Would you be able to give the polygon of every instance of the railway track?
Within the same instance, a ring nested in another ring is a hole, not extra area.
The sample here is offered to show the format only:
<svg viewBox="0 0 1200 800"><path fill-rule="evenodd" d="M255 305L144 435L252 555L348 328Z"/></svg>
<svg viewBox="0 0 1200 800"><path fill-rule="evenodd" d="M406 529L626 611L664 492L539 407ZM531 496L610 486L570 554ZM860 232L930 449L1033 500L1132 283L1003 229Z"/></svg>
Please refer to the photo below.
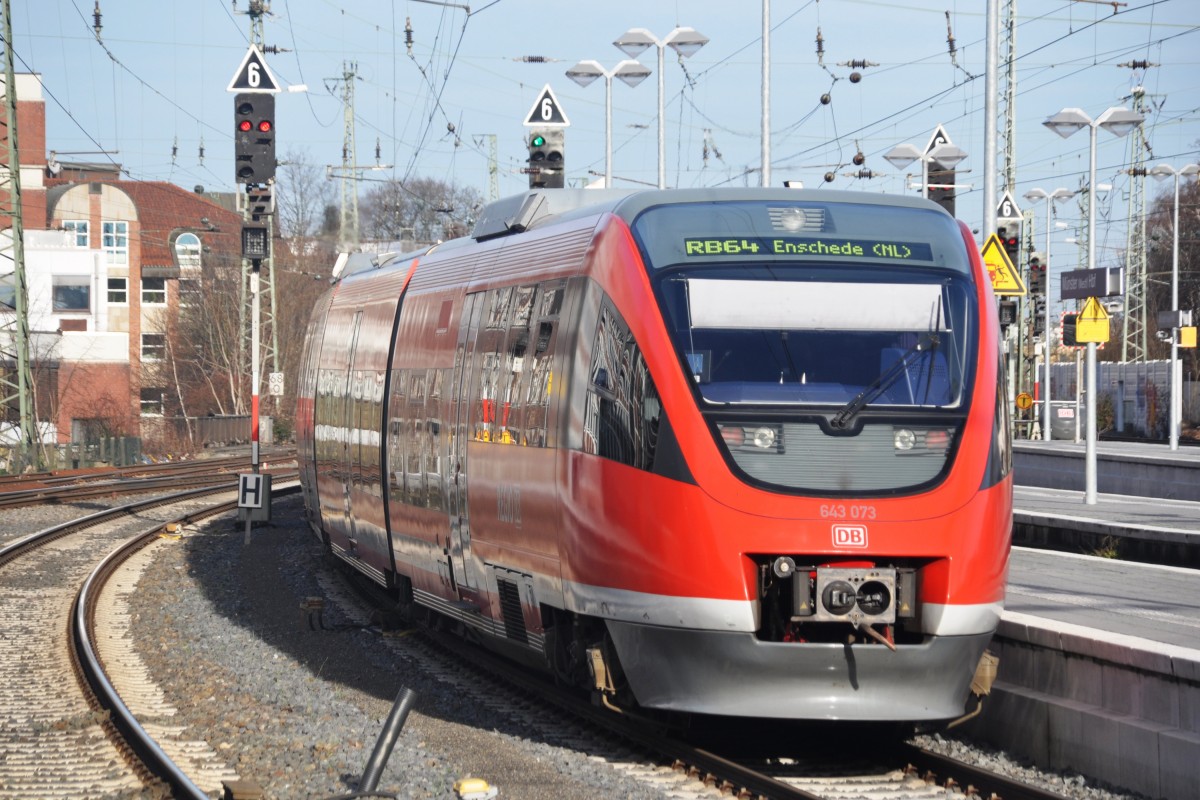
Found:
<svg viewBox="0 0 1200 800"><path fill-rule="evenodd" d="M142 519L144 530L96 528L84 533L78 523L29 537L0 551L0 591L5 607L19 610L0 625L0 702L12 723L0 727L0 798L33 798L69 795L209 796L222 782L236 778L202 742L185 742L171 723L172 711L141 667L124 631L109 629L125 616L120 608L151 556L141 545L156 540L165 523L180 514L154 511L163 498L119 507L94 517ZM453 682L458 690L485 705L528 718L536 727L562 729L578 751L611 763L616 770L669 787L672 798L712 798L715 789L738 798L839 798L868 796L882 800L931 800L955 793L984 800L1043 800L1059 797L924 751L906 747L868 758L842 757L797 738L792 755L755 756L670 735L653 723L603 711L453 637L432 635L381 638L386 647L418 647L423 668ZM49 642L50 633L65 631L68 616L80 627L73 646L86 662L102 663L104 672L86 679L87 690L64 670L64 645ZM338 588L336 579L322 584L331 603L362 606L346 613L365 626L379 610ZM99 553L110 553L119 541L125 545L111 555L75 599L84 574L91 574ZM134 574L105 578L123 561ZM222 513L227 504L189 513ZM23 651L30 658L9 662L14 650ZM24 560L42 551L39 564ZM64 575L50 586L49 575Z"/></svg>
<svg viewBox="0 0 1200 800"><path fill-rule="evenodd" d="M25 474L0 476L0 509L44 503L66 503L84 499L130 493L158 491L177 488L183 480L189 485L216 484L227 481L230 475L251 470L250 456L230 456L202 460ZM261 467L265 469L295 461L294 450L282 454L261 459Z"/></svg>
<svg viewBox="0 0 1200 800"><path fill-rule="evenodd" d="M0 726L0 798L39 798L77 796L209 797L190 775L212 791L232 775L203 742L184 741L169 723L173 712L140 667L126 631L111 627L124 616L118 612L136 577L117 579L124 564L143 570L150 557L141 549L157 540L169 522L185 524L235 508L235 479L227 476L223 486L201 488L126 504L32 534L0 548L0 596L5 612L0 618Z"/></svg>
<svg viewBox="0 0 1200 800"><path fill-rule="evenodd" d="M841 751L792 734L790 755L754 756L748 752L779 749L778 740L772 743L741 731L717 746L703 746L694 736L676 734L657 722L600 708L571 691L561 689L542 676L452 635L418 628L416 636L384 638L394 647L419 647L427 669L448 677L470 671L470 677L451 678L459 689L486 705L506 705L525 716L530 706L540 707L546 717L561 725L564 712L587 731L585 748L599 747L599 757L618 765L624 759L630 772L645 771L647 759L681 776L681 783L673 787L671 797L712 797L712 788L743 800L831 800L866 797L876 800L941 800L951 795L980 800L1064 800L1060 795L910 744L884 741L877 753L862 754L862 740ZM349 575L352 597L331 588L332 598L350 617L366 623L389 599L355 575ZM515 692L521 699L508 703L502 698ZM626 754L631 746L635 755L631 762ZM721 753L735 747L740 754ZM365 607L346 609L357 602Z"/></svg>

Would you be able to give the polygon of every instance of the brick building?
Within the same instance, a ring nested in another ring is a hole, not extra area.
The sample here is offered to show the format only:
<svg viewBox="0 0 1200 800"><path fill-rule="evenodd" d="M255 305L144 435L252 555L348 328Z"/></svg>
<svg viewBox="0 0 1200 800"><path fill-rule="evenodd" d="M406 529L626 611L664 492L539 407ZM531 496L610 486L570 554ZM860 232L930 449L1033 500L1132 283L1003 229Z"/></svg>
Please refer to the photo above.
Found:
<svg viewBox="0 0 1200 800"><path fill-rule="evenodd" d="M64 163L46 150L45 104L38 75L20 75L17 79L18 130L31 348L39 419L53 421L52 433L59 443L84 441L96 435L134 435L153 439L171 405L171 391L153 367L166 354L171 317L182 302L202 303L205 265L239 266L241 216L204 195L164 182L122 179L119 165ZM11 265L0 265L0 293L12 286ZM191 414L202 414L209 409L188 408Z"/></svg>

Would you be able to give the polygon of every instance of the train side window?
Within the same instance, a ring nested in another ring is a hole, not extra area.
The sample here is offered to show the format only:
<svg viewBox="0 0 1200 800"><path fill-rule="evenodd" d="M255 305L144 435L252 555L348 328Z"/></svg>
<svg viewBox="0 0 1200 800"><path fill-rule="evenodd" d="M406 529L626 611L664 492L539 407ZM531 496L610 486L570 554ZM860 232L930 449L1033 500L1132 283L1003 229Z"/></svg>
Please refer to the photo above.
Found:
<svg viewBox="0 0 1200 800"><path fill-rule="evenodd" d="M601 308L593 347L584 419L583 450L644 470L653 469L661 407L654 383L638 346L625 322L607 301Z"/></svg>
<svg viewBox="0 0 1200 800"><path fill-rule="evenodd" d="M386 476L382 475L383 456L382 449L383 443L379 432L383 423L386 398L385 392L386 382L386 371L378 371L375 376L374 394L371 415L371 445L372 451L371 470L372 494L382 497Z"/></svg>
<svg viewBox="0 0 1200 800"><path fill-rule="evenodd" d="M542 295L539 304L539 309L538 314L540 318L557 317L560 313L564 295L564 289L561 285L556 287L543 288Z"/></svg>
<svg viewBox="0 0 1200 800"><path fill-rule="evenodd" d="M489 302L488 311L487 328L493 329L507 327L510 313L510 303L513 292L513 287L501 287L490 291L488 298Z"/></svg>
<svg viewBox="0 0 1200 800"><path fill-rule="evenodd" d="M449 380L450 369L432 369L431 374L431 382L426 409L426 463L427 503L430 508L445 508L446 499L442 482L441 433L442 427L440 401L443 383Z"/></svg>
<svg viewBox="0 0 1200 800"><path fill-rule="evenodd" d="M409 370L399 369L392 372L392 396L389 402L389 417L388 464L389 468L388 485L389 498L398 502L404 502L405 485L404 480L407 437L405 422L407 418L406 388L409 378Z"/></svg>
<svg viewBox="0 0 1200 800"><path fill-rule="evenodd" d="M515 327L509 331L509 343L504 352L504 359L502 365L502 382L497 399L497 412L499 416L496 441L503 444L523 444L521 432L524 406L522 402L521 387L527 360L526 354L529 346L529 331L523 327Z"/></svg>
<svg viewBox="0 0 1200 800"><path fill-rule="evenodd" d="M532 317L535 291L535 286L525 286L516 288L512 326L516 327L527 328Z"/></svg>
<svg viewBox="0 0 1200 800"><path fill-rule="evenodd" d="M553 381L552 369L558 326L558 316L561 310L565 287L560 283L541 286L536 304L537 308L537 319L532 339L532 352L528 352L523 367L525 375L520 388L524 401L523 440L528 446L543 447L547 444L548 405Z"/></svg>
<svg viewBox="0 0 1200 800"><path fill-rule="evenodd" d="M474 415L475 423L474 438L478 441L491 441L495 417L496 386L498 374L499 353L495 351L485 351L480 347L476 348L476 358L479 365L479 392Z"/></svg>

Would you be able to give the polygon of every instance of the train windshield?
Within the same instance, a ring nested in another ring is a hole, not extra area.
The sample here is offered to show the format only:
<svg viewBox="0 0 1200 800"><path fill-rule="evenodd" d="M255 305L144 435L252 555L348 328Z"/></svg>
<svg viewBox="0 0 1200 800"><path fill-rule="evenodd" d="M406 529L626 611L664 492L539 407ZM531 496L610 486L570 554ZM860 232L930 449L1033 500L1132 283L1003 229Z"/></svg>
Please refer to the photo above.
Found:
<svg viewBox="0 0 1200 800"><path fill-rule="evenodd" d="M931 482L944 469L965 416L977 323L968 255L956 224L946 214L919 208L811 202L793 207L748 203L653 207L641 215L632 227L646 259L682 367L692 381L702 409L714 424L734 461L756 481L825 492L899 490Z"/></svg>

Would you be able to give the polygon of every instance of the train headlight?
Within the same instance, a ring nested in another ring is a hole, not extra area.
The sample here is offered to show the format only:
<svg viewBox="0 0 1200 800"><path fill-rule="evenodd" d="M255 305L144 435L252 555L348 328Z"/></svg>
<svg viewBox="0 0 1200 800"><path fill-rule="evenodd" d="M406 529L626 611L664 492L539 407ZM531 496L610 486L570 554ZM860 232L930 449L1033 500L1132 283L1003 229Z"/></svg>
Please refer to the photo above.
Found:
<svg viewBox="0 0 1200 800"><path fill-rule="evenodd" d="M907 451L912 450L916 442L916 435L912 430L904 428L899 428L894 430L894 445L896 450L903 451Z"/></svg>
<svg viewBox="0 0 1200 800"><path fill-rule="evenodd" d="M794 573L796 568L794 560L787 556L779 556L773 563L773 571L776 577L783 579L790 578Z"/></svg>
<svg viewBox="0 0 1200 800"><path fill-rule="evenodd" d="M734 424L718 424L718 431L723 441L730 451L736 453L760 453L764 452L783 453L783 432L781 426L769 425L750 426Z"/></svg>
<svg viewBox="0 0 1200 800"><path fill-rule="evenodd" d="M721 436L727 445L732 449L740 447L744 444L745 438L745 430L740 426L719 426Z"/></svg>
<svg viewBox="0 0 1200 800"><path fill-rule="evenodd" d="M754 430L752 440L755 446L761 449L770 449L775 448L777 440L777 434L775 428L765 427L761 427Z"/></svg>
<svg viewBox="0 0 1200 800"><path fill-rule="evenodd" d="M943 429L932 429L926 432L925 441L925 445L928 450L943 452L949 447L950 439L950 432Z"/></svg>

